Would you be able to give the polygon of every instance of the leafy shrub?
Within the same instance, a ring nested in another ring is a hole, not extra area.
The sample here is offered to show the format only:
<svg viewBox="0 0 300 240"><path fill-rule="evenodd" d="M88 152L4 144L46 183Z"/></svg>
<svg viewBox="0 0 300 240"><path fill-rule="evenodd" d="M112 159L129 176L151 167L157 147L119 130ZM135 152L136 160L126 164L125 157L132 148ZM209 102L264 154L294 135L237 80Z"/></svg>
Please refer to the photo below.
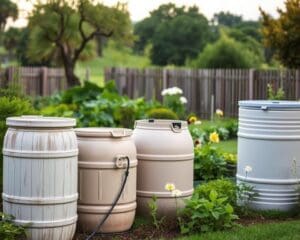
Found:
<svg viewBox="0 0 300 240"><path fill-rule="evenodd" d="M163 98L163 105L168 108L174 111L180 119L185 119L186 107L187 100L183 95L182 97L183 92L180 88L176 87L171 87L173 88L168 88L163 90L161 94L162 94Z"/></svg>
<svg viewBox="0 0 300 240"><path fill-rule="evenodd" d="M223 157L226 162L226 163L236 165L237 163L237 156L236 154L228 153L223 153Z"/></svg>
<svg viewBox="0 0 300 240"><path fill-rule="evenodd" d="M220 195L217 191L211 190L208 197L194 197L186 201L186 205L181 214L180 221L180 228L182 233L205 232L215 231L222 230L230 228L234 226L234 221L239 217L234 214L234 210L230 203L228 202L228 198Z"/></svg>
<svg viewBox="0 0 300 240"><path fill-rule="evenodd" d="M0 221L0 239L7 240L13 240L26 237L26 232L24 227L16 225L13 222L14 218L10 215L5 214L1 212L0 213L1 218Z"/></svg>
<svg viewBox="0 0 300 240"><path fill-rule="evenodd" d="M194 140L199 139L200 139L203 144L209 142L209 135L214 132L216 132L219 136L221 140L227 140L231 138L236 138L237 136L238 126L238 122L235 120L228 119L230 120L223 120L210 123L212 124L202 126L200 125L196 127L194 126L190 126L190 132Z"/></svg>
<svg viewBox="0 0 300 240"><path fill-rule="evenodd" d="M178 117L175 112L170 109L164 108L154 108L156 109L151 109L147 114L148 118L159 119L172 119L177 120L178 118Z"/></svg>
<svg viewBox="0 0 300 240"><path fill-rule="evenodd" d="M73 117L77 119L77 126L82 127L94 127L98 126L113 127L119 126L126 127L132 127L136 119L145 118L147 113L151 108L160 106L159 103L151 101L147 102L142 98L131 100L127 97L118 95L114 82L108 82L104 87L100 87L94 84L85 81L85 85L82 87L77 86L62 93L49 100L50 105L42 108L40 112L44 115L50 116Z"/></svg>
<svg viewBox="0 0 300 240"><path fill-rule="evenodd" d="M194 169L194 178L198 180L204 180L206 181L215 179L220 178L226 175L227 170L226 167L226 162L221 152L215 147L210 144L206 144L200 148L195 148Z"/></svg>
<svg viewBox="0 0 300 240"><path fill-rule="evenodd" d="M198 186L197 187L194 192L194 196L192 197L199 198L209 198L209 193L213 190L217 192L219 197L227 197L227 201L233 206L236 206L237 192L237 187L235 183L229 180L225 179L216 179L218 180L213 180L202 184Z"/></svg>
<svg viewBox="0 0 300 240"><path fill-rule="evenodd" d="M56 106L55 105L51 105L42 109L40 112L41 115L46 116L51 116L68 117L72 117L74 114L74 112L77 108L78 107L74 104L60 104Z"/></svg>
<svg viewBox="0 0 300 240"><path fill-rule="evenodd" d="M243 68L258 67L261 63L261 58L252 51L246 48L245 45L223 34L217 42L211 44L207 44L203 51L199 55L199 56L189 64L193 67L200 68Z"/></svg>
<svg viewBox="0 0 300 240"><path fill-rule="evenodd" d="M272 84L267 84L267 96L268 100L284 100L285 96L285 92L284 92L283 88L278 88L278 89L276 92L273 88Z"/></svg>

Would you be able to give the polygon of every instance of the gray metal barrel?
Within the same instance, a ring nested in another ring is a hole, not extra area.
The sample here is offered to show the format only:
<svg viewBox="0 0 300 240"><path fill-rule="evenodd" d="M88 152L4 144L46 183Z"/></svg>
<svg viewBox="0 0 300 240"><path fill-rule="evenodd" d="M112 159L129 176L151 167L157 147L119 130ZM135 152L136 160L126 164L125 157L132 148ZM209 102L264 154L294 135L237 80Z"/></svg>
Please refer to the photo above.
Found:
<svg viewBox="0 0 300 240"><path fill-rule="evenodd" d="M293 209L299 205L299 188L300 174L299 170L300 162L300 102L288 101L239 101L239 108L238 152L238 161L237 182L239 184L244 183L254 188L249 192L256 193L247 202L251 208L261 210L273 210L288 211ZM240 203L246 204L245 198Z"/></svg>

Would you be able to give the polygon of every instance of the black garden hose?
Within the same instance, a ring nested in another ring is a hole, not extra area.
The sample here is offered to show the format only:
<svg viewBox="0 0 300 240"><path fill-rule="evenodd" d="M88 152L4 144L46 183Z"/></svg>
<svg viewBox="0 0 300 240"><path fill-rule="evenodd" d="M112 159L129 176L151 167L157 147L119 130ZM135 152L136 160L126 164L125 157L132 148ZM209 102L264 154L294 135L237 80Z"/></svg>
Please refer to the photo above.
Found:
<svg viewBox="0 0 300 240"><path fill-rule="evenodd" d="M124 160L125 158L127 161L127 166L126 170L124 174L125 176L123 181L119 192L116 198L111 207L105 216L102 221L99 222L99 223L94 230L86 239L86 240L90 240L91 239L95 236L97 232L101 234L102 233L97 231L103 226L103 225L109 216L112 212L119 200L123 191L128 178L130 165L130 161L129 158L124 156Z"/></svg>

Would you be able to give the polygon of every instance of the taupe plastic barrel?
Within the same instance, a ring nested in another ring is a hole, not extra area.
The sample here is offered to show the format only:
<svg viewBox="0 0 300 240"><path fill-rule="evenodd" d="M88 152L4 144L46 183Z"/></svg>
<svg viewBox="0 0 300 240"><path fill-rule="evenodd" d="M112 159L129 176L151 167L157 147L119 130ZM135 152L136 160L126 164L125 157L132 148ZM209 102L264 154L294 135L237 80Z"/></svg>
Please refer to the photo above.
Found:
<svg viewBox="0 0 300 240"><path fill-rule="evenodd" d="M256 193L249 203L242 199L241 204L248 204L252 208L262 210L275 210L288 211L299 206L299 192L300 174L299 170L300 162L300 102L286 101L239 101L239 108L238 152L238 165L237 180L238 184L244 183L254 188L253 192Z"/></svg>
<svg viewBox="0 0 300 240"><path fill-rule="evenodd" d="M182 194L177 200L178 207L182 207L183 203L182 199L189 198L193 193L193 162L194 158L193 143L192 139L185 121L161 120L140 120L136 122L133 136L137 149L137 157L139 162L138 166L137 189L137 210L140 215L149 215L149 208L148 203L153 196L157 196L158 216L174 217L176 214L176 204L174 196L168 191L165 188L166 183L171 183L175 185L176 189L180 190Z"/></svg>
<svg viewBox="0 0 300 240"><path fill-rule="evenodd" d="M134 220L136 208L136 168L137 164L136 153L136 149L133 141L131 137L133 130L120 128L80 128L75 130L78 139L79 153L79 190L78 213L78 225L80 230L86 232L90 232L94 230L99 222L103 219L111 207L117 196L124 178L125 169L127 165L124 161L123 157L129 157L130 161L130 168L128 177L123 194L115 207L112 213L101 228L101 232L118 232L125 231L131 228Z"/></svg>
<svg viewBox="0 0 300 240"><path fill-rule="evenodd" d="M75 232L77 217L77 161L78 150L76 136L72 127L76 124L75 119L30 116L7 118L6 122L9 127L6 133L3 146L4 166L3 192L2 196L3 200L3 209L4 213L13 215L17 224L24 225L28 225L28 238L36 240L53 240L62 239L71 240Z"/></svg>

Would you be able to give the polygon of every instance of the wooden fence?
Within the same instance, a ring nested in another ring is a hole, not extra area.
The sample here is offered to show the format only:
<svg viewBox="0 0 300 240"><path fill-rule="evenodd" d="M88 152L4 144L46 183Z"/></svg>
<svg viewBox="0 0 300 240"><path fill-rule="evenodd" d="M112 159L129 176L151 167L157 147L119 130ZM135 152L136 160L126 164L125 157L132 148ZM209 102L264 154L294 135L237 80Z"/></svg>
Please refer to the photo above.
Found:
<svg viewBox="0 0 300 240"><path fill-rule="evenodd" d="M67 84L65 76L64 70L60 68L34 67L9 67L0 71L0 87L5 87L12 83L17 84L20 86L24 94L31 96L48 96L59 91L63 90L67 88Z"/></svg>
<svg viewBox="0 0 300 240"><path fill-rule="evenodd" d="M118 68L107 68L105 71L105 80L115 80L118 89L120 94L128 95L131 99L143 96L147 99L153 99L162 100L161 91L166 88L177 86L183 89L184 95L188 99L187 108L189 112L193 112L204 118L209 118L212 111L218 108L224 110L225 116L232 117L236 117L238 113L238 101L252 99L267 99L267 84L271 83L276 90L281 86L285 92L287 100L295 100L300 98L300 70L266 70L244 69L166 69L158 68L140 69Z"/></svg>

